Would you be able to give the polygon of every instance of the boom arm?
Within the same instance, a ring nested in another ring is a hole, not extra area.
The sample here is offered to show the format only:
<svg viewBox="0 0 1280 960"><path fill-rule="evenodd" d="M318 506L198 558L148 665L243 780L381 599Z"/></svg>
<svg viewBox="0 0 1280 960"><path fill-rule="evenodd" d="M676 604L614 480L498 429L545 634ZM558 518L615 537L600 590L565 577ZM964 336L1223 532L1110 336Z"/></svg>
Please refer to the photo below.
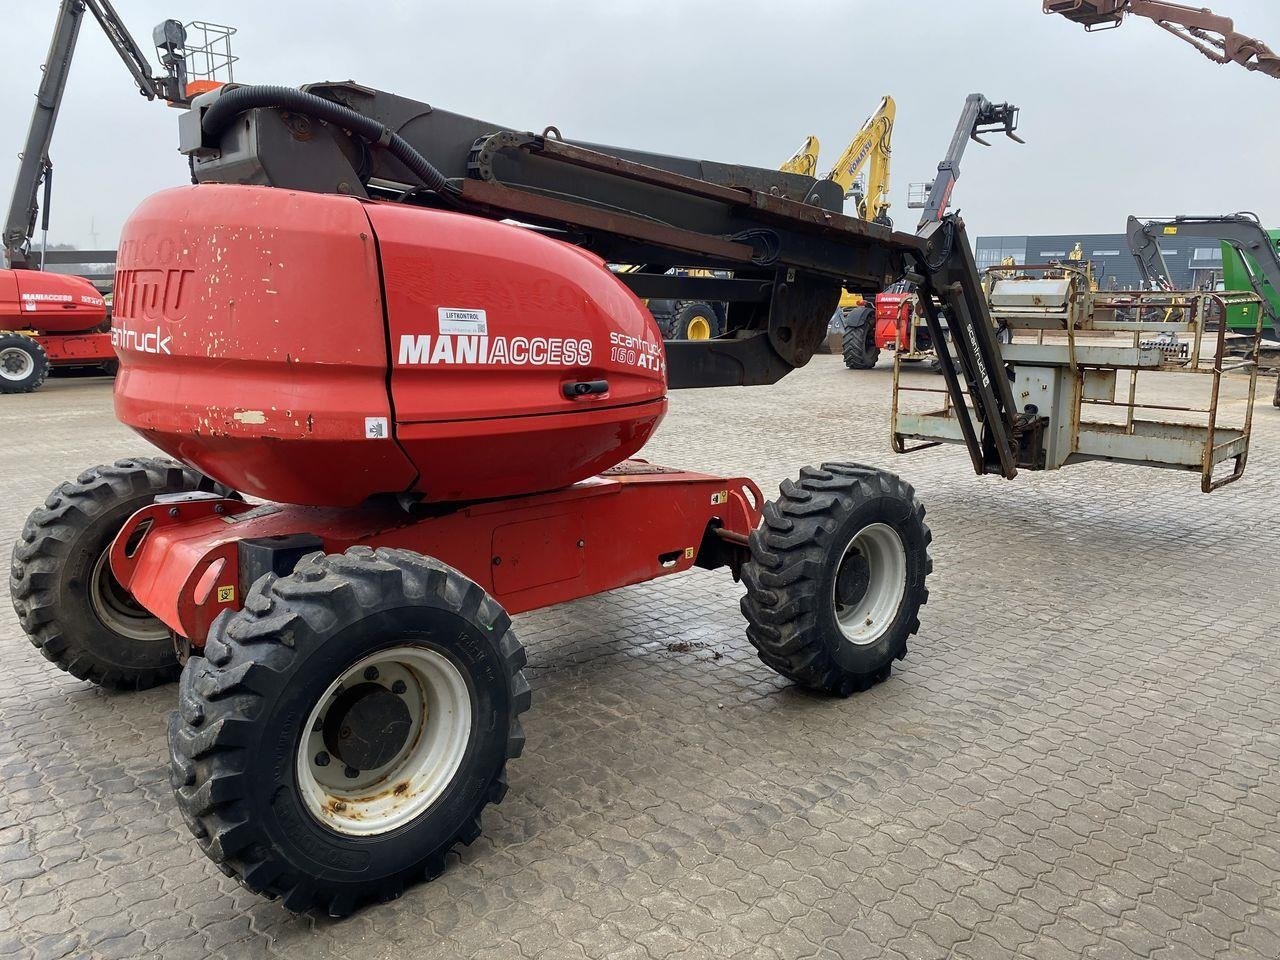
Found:
<svg viewBox="0 0 1280 960"><path fill-rule="evenodd" d="M891 156L891 137L896 114L896 104L891 96L885 95L877 109L865 122L825 178L839 185L846 196L853 193L859 218L879 222L887 222L888 196ZM859 178L864 168L869 170L865 192L860 192Z"/></svg>
<svg viewBox="0 0 1280 960"><path fill-rule="evenodd" d="M127 29L109 0L62 0L60 6L35 103L3 232L4 249L11 268L29 268L29 241L34 232L39 209L40 185L51 169L49 153L58 114L67 83L71 64L86 9L90 11L131 74L141 94L149 100L160 98L185 106L186 71L183 27L176 21L167 21L156 28L154 36L168 75L158 78L153 75L144 54Z"/></svg>
<svg viewBox="0 0 1280 960"><path fill-rule="evenodd" d="M667 378L670 388L769 384L808 362L821 344L842 290L871 295L903 276L919 289L932 334L942 338L942 316L958 334L942 368L953 405L966 408L961 430L977 472L1015 476L1027 423L1015 406L962 220L945 216L914 235L839 213L844 200L836 183L796 174L563 140L553 126L540 134L521 132L348 82L310 85L302 90L273 86L225 87L197 98L180 120L181 151L190 157L196 182L239 183L421 203L526 224L593 251L607 262L644 264L644 269L616 275L638 296L727 302L727 335L704 341L670 341L666 346ZM708 268L724 276L679 268Z"/></svg>
<svg viewBox="0 0 1280 960"><path fill-rule="evenodd" d="M814 136L809 136L799 151L789 160L779 167L782 172L798 174L810 177L816 176L817 167L820 147L818 138Z"/></svg>
<svg viewBox="0 0 1280 960"><path fill-rule="evenodd" d="M1231 18L1214 14L1211 10L1162 0L1043 0L1043 11L1047 14L1059 14L1091 30L1116 28L1130 14L1151 20L1170 33L1193 46L1208 58L1220 64L1233 62L1276 78L1280 78L1280 57L1261 41L1236 32Z"/></svg>
<svg viewBox="0 0 1280 960"><path fill-rule="evenodd" d="M1255 292L1262 300L1262 309L1271 321L1276 336L1280 339L1280 319L1272 309L1264 285L1269 284L1275 291L1280 291L1280 258L1268 233L1255 215L1246 213L1221 216L1181 216L1166 220L1143 221L1133 216L1129 216L1126 231L1130 250L1136 261L1145 286L1152 289L1170 290L1174 287L1159 244L1160 237L1185 237L1217 240L1228 244L1240 254ZM1262 276L1255 275L1252 266L1256 262Z"/></svg>
<svg viewBox="0 0 1280 960"><path fill-rule="evenodd" d="M960 162L970 140L983 145L990 145L981 135L993 132L1001 132L1018 143L1024 142L1016 133L1019 108L1007 103L993 104L982 95L974 93L968 96L947 153L937 167L937 175L930 187L920 220L920 226L941 220L949 205L951 194L960 175Z"/></svg>

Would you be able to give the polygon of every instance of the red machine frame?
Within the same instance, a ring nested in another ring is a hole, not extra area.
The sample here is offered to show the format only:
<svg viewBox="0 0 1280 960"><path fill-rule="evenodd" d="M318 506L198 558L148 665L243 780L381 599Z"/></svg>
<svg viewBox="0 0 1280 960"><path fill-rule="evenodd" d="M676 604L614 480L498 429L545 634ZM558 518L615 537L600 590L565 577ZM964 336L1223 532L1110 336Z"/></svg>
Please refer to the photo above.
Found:
<svg viewBox="0 0 1280 960"><path fill-rule="evenodd" d="M250 583L244 582L240 544L307 533L320 539L315 549L336 554L353 545L404 548L435 557L472 578L513 614L592 595L700 566L736 566L745 556L746 537L760 524L764 498L754 481L688 472L630 460L600 475L562 489L521 497L472 503L438 516L415 516L396 507L325 508L267 504L256 506L240 500L194 495L162 499L132 515L109 548L112 573L138 602L197 649L202 648L213 620L224 611L240 609Z"/></svg>
<svg viewBox="0 0 1280 960"><path fill-rule="evenodd" d="M27 334L43 348L53 366L99 363L114 360L116 356L109 333L49 334L31 332ZM22 334L27 331L14 331Z"/></svg>

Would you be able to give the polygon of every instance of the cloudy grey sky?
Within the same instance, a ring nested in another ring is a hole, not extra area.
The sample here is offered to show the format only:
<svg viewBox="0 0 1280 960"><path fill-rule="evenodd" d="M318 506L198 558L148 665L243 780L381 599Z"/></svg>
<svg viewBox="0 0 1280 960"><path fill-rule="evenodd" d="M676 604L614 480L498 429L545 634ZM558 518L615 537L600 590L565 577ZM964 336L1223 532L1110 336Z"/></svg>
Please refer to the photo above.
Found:
<svg viewBox="0 0 1280 960"><path fill-rule="evenodd" d="M777 166L811 133L819 135L829 164L885 92L897 98L892 213L900 226L915 223L905 204L907 183L931 177L968 92L1021 105L1025 148L1000 138L991 148L971 147L955 197L975 233L1120 231L1127 214L1211 213L1250 209L1280 224L1280 82L1233 66L1217 66L1148 22L1130 19L1121 30L1090 36L1064 20L1042 16L1040 0L491 0L470 3L400 0L115 0L139 42L149 50L151 27L165 17L214 20L236 25L237 80L291 84L346 78L529 130L555 124L570 137L636 146L708 159ZM77 243L111 245L133 205L151 191L186 181L186 166L176 151L176 111L143 100L93 21L86 21L53 148L57 182L51 240ZM0 177L5 205L56 11L56 0L30 0L7 8L0 76ZM1280 48L1280 4L1272 0L1202 0L1235 19L1238 28Z"/></svg>

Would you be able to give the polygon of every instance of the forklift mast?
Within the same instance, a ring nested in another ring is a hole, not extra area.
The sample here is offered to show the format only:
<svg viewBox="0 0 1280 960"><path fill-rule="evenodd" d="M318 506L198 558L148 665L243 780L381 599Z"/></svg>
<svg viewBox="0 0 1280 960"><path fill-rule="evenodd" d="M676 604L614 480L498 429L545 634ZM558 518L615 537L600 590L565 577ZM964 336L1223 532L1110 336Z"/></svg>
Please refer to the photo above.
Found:
<svg viewBox="0 0 1280 960"><path fill-rule="evenodd" d="M1280 257L1270 236L1255 214L1245 212L1218 216L1180 216L1169 219L1142 220L1134 216L1128 218L1126 232L1129 248L1137 264L1145 289L1172 291L1174 285L1160 246L1161 241L1176 237L1216 240L1227 244L1239 254L1253 290L1262 301L1262 307L1271 327L1271 335L1280 340L1280 322L1267 293L1267 285L1280 292ZM1252 268L1255 263L1261 275Z"/></svg>
<svg viewBox="0 0 1280 960"><path fill-rule="evenodd" d="M197 182L251 184L415 203L519 222L589 250L608 262L643 265L616 277L639 297L727 302L726 333L714 339L666 344L667 377L670 388L773 383L817 353L843 289L872 296L900 277L918 284L933 333L941 339L941 315L958 331L955 364L947 357L942 371L959 407L967 388L977 420L963 427L976 471L1015 475L1022 421L1016 412L964 226L958 217L943 217L913 235L843 214L840 185L810 176L566 140L554 126L534 134L454 113L421 102L347 82L313 84L306 87L226 86L198 97L180 119L180 144ZM1012 131L1012 108L1001 106L1003 128Z"/></svg>
<svg viewBox="0 0 1280 960"><path fill-rule="evenodd" d="M185 31L180 21L166 20L155 29L154 38L166 75L155 77L145 56L109 0L62 0L59 9L20 163L3 231L4 252L10 267L21 269L38 266L31 261L30 244L40 207L39 195L42 181L45 185L44 227L47 232L49 189L52 167L49 152L77 41L86 10L94 16L110 43L128 69L141 95L149 100L162 99L173 105L185 106L187 85Z"/></svg>

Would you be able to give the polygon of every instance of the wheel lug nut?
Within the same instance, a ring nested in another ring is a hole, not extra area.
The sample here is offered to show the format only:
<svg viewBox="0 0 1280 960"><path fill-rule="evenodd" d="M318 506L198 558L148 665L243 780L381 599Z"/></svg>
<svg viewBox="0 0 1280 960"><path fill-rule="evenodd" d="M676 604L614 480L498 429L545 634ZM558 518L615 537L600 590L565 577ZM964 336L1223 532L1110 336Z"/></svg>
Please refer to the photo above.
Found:
<svg viewBox="0 0 1280 960"><path fill-rule="evenodd" d="M403 695L407 689L405 682L402 680L395 680L391 687L392 692L397 695Z"/></svg>
<svg viewBox="0 0 1280 960"><path fill-rule="evenodd" d="M378 669L374 666L368 666L363 673L364 679L368 681L373 681L377 679L379 675Z"/></svg>
<svg viewBox="0 0 1280 960"><path fill-rule="evenodd" d="M345 777L349 779L354 779L358 777L360 771L354 767L346 766L344 772Z"/></svg>
<svg viewBox="0 0 1280 960"><path fill-rule="evenodd" d="M314 761L315 765L323 767L328 765L330 761L330 757L328 753L322 751L315 756Z"/></svg>

